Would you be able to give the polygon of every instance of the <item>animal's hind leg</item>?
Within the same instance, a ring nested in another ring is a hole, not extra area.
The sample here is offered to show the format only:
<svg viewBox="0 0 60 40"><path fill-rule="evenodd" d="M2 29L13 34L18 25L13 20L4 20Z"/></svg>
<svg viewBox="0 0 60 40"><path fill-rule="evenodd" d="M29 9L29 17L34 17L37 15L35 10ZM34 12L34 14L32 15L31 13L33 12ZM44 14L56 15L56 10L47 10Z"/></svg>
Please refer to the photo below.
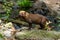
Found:
<svg viewBox="0 0 60 40"><path fill-rule="evenodd" d="M45 25L41 24L40 25L40 29L44 29L45 27Z"/></svg>

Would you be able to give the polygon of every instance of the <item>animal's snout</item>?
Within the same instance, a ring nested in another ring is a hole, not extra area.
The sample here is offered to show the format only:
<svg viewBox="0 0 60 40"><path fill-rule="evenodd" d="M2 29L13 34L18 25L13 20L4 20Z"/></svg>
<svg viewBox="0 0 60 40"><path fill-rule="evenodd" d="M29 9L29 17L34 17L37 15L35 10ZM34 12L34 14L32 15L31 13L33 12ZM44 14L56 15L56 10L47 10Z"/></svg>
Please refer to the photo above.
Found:
<svg viewBox="0 0 60 40"><path fill-rule="evenodd" d="M23 16L25 13L25 11L20 11L19 14L21 16Z"/></svg>

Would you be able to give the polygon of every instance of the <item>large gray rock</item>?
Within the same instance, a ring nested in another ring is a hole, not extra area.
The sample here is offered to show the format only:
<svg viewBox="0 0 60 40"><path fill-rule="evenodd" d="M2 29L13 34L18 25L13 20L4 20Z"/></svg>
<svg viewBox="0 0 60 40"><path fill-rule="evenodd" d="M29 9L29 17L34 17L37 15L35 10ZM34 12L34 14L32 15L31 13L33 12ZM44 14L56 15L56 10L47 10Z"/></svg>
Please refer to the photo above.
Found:
<svg viewBox="0 0 60 40"><path fill-rule="evenodd" d="M60 16L60 0L44 0L44 1L50 8L58 13L58 16Z"/></svg>

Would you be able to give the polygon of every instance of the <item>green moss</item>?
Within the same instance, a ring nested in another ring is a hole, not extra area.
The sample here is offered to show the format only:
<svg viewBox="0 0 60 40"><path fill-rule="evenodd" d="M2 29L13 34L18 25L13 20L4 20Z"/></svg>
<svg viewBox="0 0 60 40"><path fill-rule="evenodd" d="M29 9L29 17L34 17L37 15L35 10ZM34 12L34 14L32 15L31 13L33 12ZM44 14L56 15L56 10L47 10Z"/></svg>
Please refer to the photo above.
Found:
<svg viewBox="0 0 60 40"><path fill-rule="evenodd" d="M60 36L60 33L58 31L56 35L55 31L50 31L38 30L33 30L31 31L27 31L23 32L27 34L22 35L20 35L18 36L20 37L16 36L21 39L28 38L28 39L31 38L31 39L34 38L39 38L37 39L45 38L58 39L60 38L59 34Z"/></svg>
<svg viewBox="0 0 60 40"><path fill-rule="evenodd" d="M3 38L3 36L0 32L0 38Z"/></svg>

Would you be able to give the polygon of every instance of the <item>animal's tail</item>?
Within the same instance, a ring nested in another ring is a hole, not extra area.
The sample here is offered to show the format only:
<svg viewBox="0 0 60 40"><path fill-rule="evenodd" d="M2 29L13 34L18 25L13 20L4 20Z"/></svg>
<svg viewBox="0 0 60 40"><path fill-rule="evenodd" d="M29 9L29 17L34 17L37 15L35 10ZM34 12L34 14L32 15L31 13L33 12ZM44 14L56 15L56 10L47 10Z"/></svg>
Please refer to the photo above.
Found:
<svg viewBox="0 0 60 40"><path fill-rule="evenodd" d="M51 20L46 19L46 24L48 25L53 22L49 21Z"/></svg>

